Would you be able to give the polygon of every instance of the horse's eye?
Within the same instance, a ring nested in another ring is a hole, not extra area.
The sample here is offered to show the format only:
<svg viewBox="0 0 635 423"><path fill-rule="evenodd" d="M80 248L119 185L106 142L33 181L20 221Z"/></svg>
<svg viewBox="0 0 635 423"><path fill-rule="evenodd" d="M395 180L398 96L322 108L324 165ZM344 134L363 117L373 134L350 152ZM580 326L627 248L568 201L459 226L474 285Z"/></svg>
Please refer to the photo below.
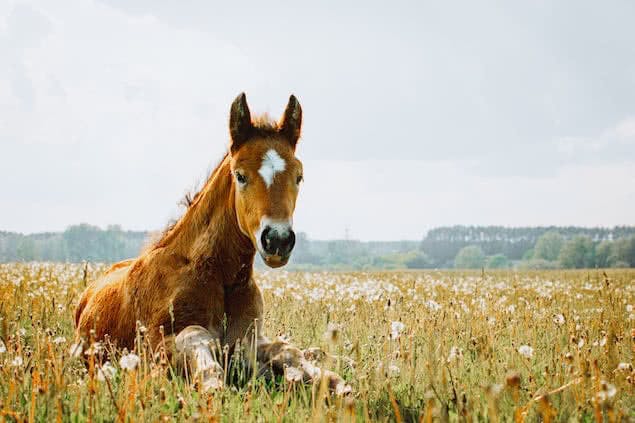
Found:
<svg viewBox="0 0 635 423"><path fill-rule="evenodd" d="M245 176L240 173L241 172L236 171L235 174L236 179L239 184L241 185L245 185L247 182L247 180Z"/></svg>
<svg viewBox="0 0 635 423"><path fill-rule="evenodd" d="M303 177L302 175L298 175L297 178L296 182L298 185L303 181Z"/></svg>

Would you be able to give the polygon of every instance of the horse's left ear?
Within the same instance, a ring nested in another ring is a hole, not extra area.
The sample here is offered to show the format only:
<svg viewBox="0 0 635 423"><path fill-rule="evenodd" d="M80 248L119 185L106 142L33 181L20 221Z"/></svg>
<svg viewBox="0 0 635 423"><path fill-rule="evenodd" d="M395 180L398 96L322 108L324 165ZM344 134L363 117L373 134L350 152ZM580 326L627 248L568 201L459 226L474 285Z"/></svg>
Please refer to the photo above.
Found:
<svg viewBox="0 0 635 423"><path fill-rule="evenodd" d="M289 141L294 148L300 136L302 120L302 110L297 98L293 95L291 95L288 103L280 123L280 131Z"/></svg>

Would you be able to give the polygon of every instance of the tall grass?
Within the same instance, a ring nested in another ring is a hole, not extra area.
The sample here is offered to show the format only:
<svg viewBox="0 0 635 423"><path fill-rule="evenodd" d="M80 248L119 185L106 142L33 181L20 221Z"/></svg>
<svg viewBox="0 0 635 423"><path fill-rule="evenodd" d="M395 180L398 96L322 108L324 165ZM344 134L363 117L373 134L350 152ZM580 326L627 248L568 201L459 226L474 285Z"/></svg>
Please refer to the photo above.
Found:
<svg viewBox="0 0 635 423"><path fill-rule="evenodd" d="M298 384L292 374L274 381L253 377L249 370L231 364L230 357L222 358L229 384L223 391L207 394L172 369L165 357L149 355L141 325L138 329L135 351L103 351L104 344L83 351L73 350L73 311L81 290L104 270L104 266L29 263L0 265L0 413L7 421L152 421L193 419L227 421L387 420L392 421L537 421L595 420L624 421L635 419L635 374L632 366L635 348L635 270L466 273L458 272L312 273L267 272L256 275L266 300L265 326L269 337L286 336L299 347L318 346L341 358L329 365L340 372L354 388L354 396L344 398L332 397L318 387Z"/></svg>

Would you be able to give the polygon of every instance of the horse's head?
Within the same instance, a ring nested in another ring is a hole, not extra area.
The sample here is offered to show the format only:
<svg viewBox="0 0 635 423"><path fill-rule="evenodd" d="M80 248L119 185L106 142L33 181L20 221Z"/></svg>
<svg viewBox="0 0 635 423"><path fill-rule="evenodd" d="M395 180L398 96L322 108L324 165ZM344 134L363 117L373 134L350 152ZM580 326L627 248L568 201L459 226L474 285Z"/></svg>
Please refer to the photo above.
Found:
<svg viewBox="0 0 635 423"><path fill-rule="evenodd" d="M295 96L291 96L282 118L277 124L264 119L252 120L245 95L241 93L231 105L229 128L231 140L230 144L231 166L235 196L235 204L238 223L242 232L249 237L267 265L271 267L279 267L287 263L295 243L295 235L292 227L294 210L300 184L303 178L302 164L295 156L295 149L300 133L302 117L302 110Z"/></svg>

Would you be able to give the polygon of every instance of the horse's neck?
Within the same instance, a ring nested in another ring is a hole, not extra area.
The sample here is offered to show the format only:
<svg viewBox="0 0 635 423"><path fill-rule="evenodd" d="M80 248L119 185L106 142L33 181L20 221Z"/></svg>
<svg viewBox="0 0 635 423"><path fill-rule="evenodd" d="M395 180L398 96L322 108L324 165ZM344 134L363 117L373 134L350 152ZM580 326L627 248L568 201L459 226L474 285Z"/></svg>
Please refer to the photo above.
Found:
<svg viewBox="0 0 635 423"><path fill-rule="evenodd" d="M229 158L225 159L212 175L185 214L168 234L156 245L162 249L163 254L180 256L195 269L196 278L205 283L216 280L226 286L244 282L249 279L251 275L255 250L249 238L243 234L238 225L235 208L233 185L229 165Z"/></svg>

